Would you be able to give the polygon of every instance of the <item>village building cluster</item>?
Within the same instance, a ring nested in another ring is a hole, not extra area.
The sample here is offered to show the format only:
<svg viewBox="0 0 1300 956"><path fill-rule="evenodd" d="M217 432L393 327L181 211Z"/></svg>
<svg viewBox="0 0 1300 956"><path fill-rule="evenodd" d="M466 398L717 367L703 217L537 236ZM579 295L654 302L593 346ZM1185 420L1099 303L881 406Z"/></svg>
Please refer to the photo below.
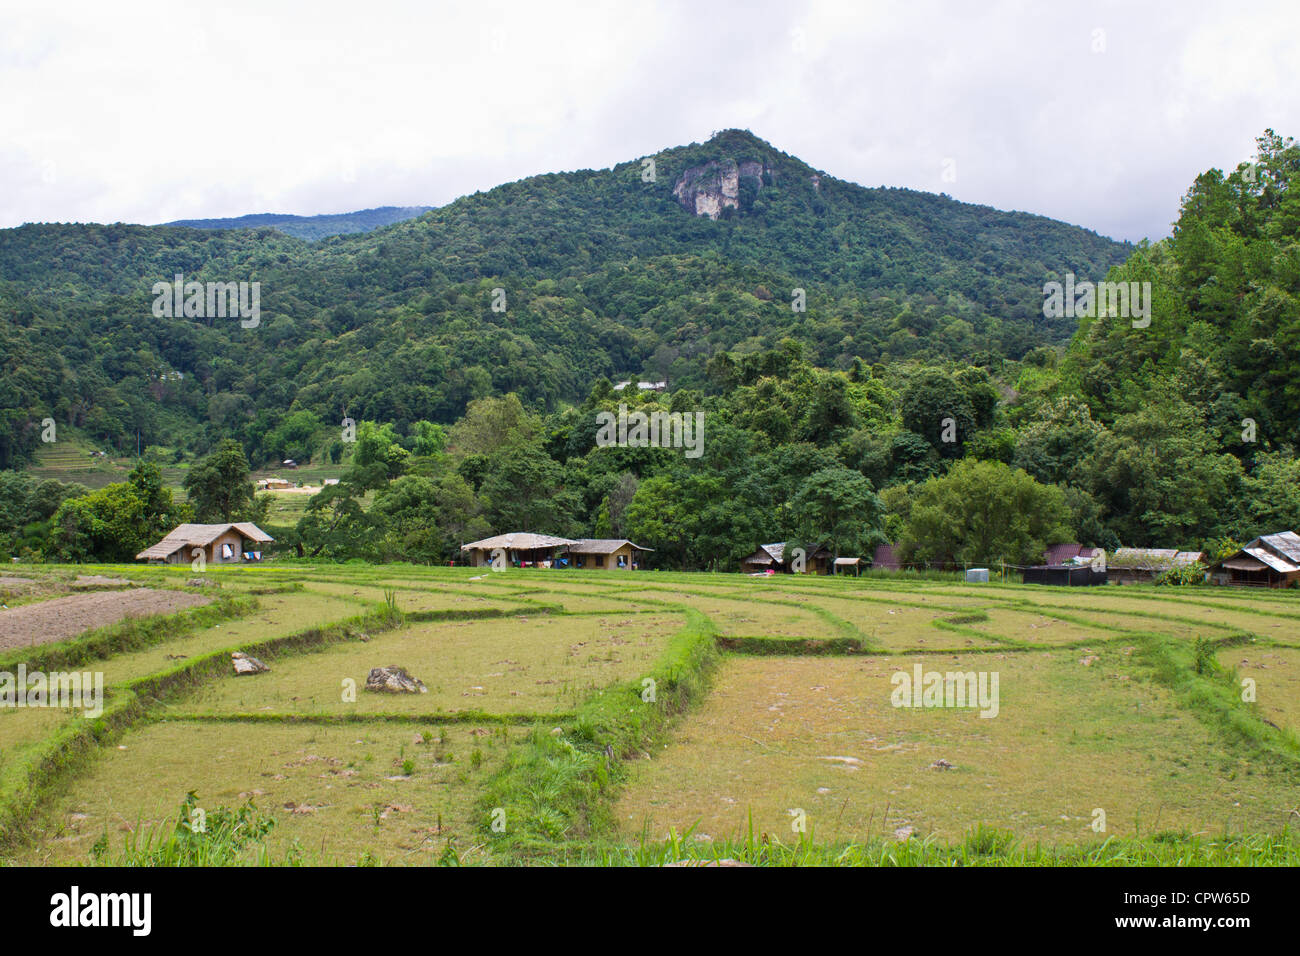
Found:
<svg viewBox="0 0 1300 956"><path fill-rule="evenodd" d="M1206 553L1153 548L1119 548L1108 558L1104 549L1072 543L1053 544L1045 551L1042 565L1018 568L1025 583L1065 586L1152 583L1171 572L1187 569L1194 576L1200 568L1206 582L1220 585L1280 588L1300 584L1300 535L1288 530L1258 537L1231 554L1206 564ZM639 570L650 549L626 539L574 539L527 532L510 532L462 545L461 550L471 566ZM177 564L200 559L209 564L237 564L262 560L261 545L275 540L251 522L217 524L183 524L137 555L137 560ZM741 571L752 575L785 573L860 574L864 567L887 571L903 571L896 544L877 546L868 565L860 556L836 556L828 546L788 547L787 541L763 544L741 561ZM967 581L989 581L988 568L965 568ZM955 567L954 561L939 561L926 566Z"/></svg>

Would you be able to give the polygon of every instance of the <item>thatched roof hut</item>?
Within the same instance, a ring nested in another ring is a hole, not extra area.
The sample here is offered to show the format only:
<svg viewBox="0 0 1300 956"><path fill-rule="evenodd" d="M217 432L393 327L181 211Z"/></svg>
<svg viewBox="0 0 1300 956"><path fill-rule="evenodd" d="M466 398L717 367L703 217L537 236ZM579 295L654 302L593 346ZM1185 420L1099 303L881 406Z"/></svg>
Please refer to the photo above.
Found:
<svg viewBox="0 0 1300 956"><path fill-rule="evenodd" d="M271 542L275 539L250 522L217 524L181 524L157 543L136 555L137 560L174 564L189 563L198 556L194 552L201 548L205 563L218 564L238 563L247 560L260 560L261 552L247 547L248 543L257 544Z"/></svg>
<svg viewBox="0 0 1300 956"><path fill-rule="evenodd" d="M741 561L741 570L750 573L757 573L769 570L778 572L791 573L793 569L794 553L793 549L787 551L787 542L778 542L759 546L755 552ZM828 548L819 544L805 555L804 572L827 573L832 555Z"/></svg>
<svg viewBox="0 0 1300 956"><path fill-rule="evenodd" d="M532 533L516 532L498 535L462 545L461 551L467 553L471 564L475 566L485 566L491 564L494 552L502 552L507 563L534 564L553 560L557 550L577 543L570 539Z"/></svg>

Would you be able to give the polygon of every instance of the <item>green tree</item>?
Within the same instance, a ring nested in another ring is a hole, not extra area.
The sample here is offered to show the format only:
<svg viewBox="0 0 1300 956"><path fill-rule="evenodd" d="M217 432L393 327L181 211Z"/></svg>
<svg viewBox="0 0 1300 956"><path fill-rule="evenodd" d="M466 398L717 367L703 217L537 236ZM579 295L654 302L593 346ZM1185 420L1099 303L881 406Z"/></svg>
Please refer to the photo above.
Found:
<svg viewBox="0 0 1300 956"><path fill-rule="evenodd" d="M1235 509L1229 504L1238 500L1243 469L1237 458L1220 452L1213 436L1204 427L1202 411L1175 400L1152 403L1137 412L1118 417L1112 428L1098 437L1092 453L1079 468L1079 484L1103 505L1106 525L1128 546L1188 547L1203 539L1232 531Z"/></svg>
<svg viewBox="0 0 1300 956"><path fill-rule="evenodd" d="M1286 452L1262 453L1257 457L1254 470L1242 482L1242 499L1245 503L1244 525L1240 533L1248 539L1280 530L1300 530L1300 461Z"/></svg>
<svg viewBox="0 0 1300 956"><path fill-rule="evenodd" d="M921 372L914 377L903 392L901 400L902 423L905 429L922 437L943 458L959 458L962 453L962 444L972 438L978 426L976 410L966 390L951 376L941 370L931 368Z"/></svg>
<svg viewBox="0 0 1300 956"><path fill-rule="evenodd" d="M182 483L199 522L230 522L243 520L251 515L255 506L253 485L249 479L250 469L243 447L234 439L224 439L208 457L192 467Z"/></svg>
<svg viewBox="0 0 1300 956"><path fill-rule="evenodd" d="M836 556L869 556L876 545L885 543L884 526L884 507L869 481L859 472L843 467L833 467L817 470L803 482L791 505L796 537L807 545L826 544Z"/></svg>
<svg viewBox="0 0 1300 956"><path fill-rule="evenodd" d="M436 502L437 489L433 481L425 477L407 474L395 480L377 495L371 508L371 519L375 527L384 528L384 536L378 547L382 558L421 563L433 563L444 557L444 541L437 525L438 510Z"/></svg>
<svg viewBox="0 0 1300 956"><path fill-rule="evenodd" d="M480 491L486 502L489 519L498 532L523 531L563 535L570 527L577 507L576 495L563 487L561 467L536 444L508 446L490 458Z"/></svg>
<svg viewBox="0 0 1300 956"><path fill-rule="evenodd" d="M304 514L299 520L295 529L303 554L310 557L325 557L340 560L378 557L379 550L378 543L387 529L376 526L378 514L368 516L361 502L361 489L345 480L336 484L327 486L311 497Z"/></svg>
<svg viewBox="0 0 1300 956"><path fill-rule="evenodd" d="M905 560L929 561L950 559L960 563L994 564L1005 559L1008 563L1038 563L1047 545L1068 536L1069 530L1062 518L1065 505L1063 491L1056 486L1040 484L1022 470L999 463L968 459L956 462L945 476L932 478L918 486L900 544Z"/></svg>
<svg viewBox="0 0 1300 956"><path fill-rule="evenodd" d="M500 450L529 442L541 432L540 420L524 408L517 394L512 392L502 397L486 397L470 403L463 417L450 429L449 438L453 453L458 456L480 455L489 456Z"/></svg>
<svg viewBox="0 0 1300 956"><path fill-rule="evenodd" d="M378 424L371 421L363 421L358 424L356 441L352 460L353 468L360 470L356 478L356 482L368 487L379 487L386 481L391 480L403 474L409 462L410 454L400 443L394 427L391 423Z"/></svg>

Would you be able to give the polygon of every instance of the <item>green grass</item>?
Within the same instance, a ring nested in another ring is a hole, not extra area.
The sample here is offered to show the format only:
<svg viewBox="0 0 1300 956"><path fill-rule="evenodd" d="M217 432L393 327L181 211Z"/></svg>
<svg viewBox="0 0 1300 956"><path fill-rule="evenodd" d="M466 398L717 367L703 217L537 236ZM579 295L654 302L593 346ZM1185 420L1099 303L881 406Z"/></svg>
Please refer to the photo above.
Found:
<svg viewBox="0 0 1300 956"><path fill-rule="evenodd" d="M597 847L573 862L603 866L718 865L721 861L756 866L914 867L1062 866L1177 867L1270 866L1293 867L1300 865L1300 841L1292 830L1284 830L1275 835L1230 836L1199 836L1166 830L1149 839L1108 838L1093 845L1057 846L1023 842L1011 833L977 825L964 838L948 843L931 838L875 839L868 842L822 842L814 837L786 842L749 831L745 840L699 840L690 831L660 840L644 839L634 846L617 845Z"/></svg>
<svg viewBox="0 0 1300 956"><path fill-rule="evenodd" d="M368 641L335 645L314 654L267 660L273 671L252 677L226 676L175 704L189 713L255 712L261 710L284 714L405 713L415 716L467 709L501 714L571 711L594 690L648 673L681 619L670 615L623 618L617 616L535 617L513 615L496 619L419 623L371 637ZM428 693L395 695L364 691L365 680L372 667L398 665L425 683ZM356 693L343 694L347 680Z"/></svg>
<svg viewBox="0 0 1300 956"><path fill-rule="evenodd" d="M790 810L830 841L851 841L904 827L949 843L976 822L1012 831L1023 841L1057 845L1104 840L1091 828L1096 807L1105 810L1108 835L1135 836L1160 826L1206 831L1261 832L1282 827L1300 776L1295 764L1278 766L1267 753L1225 753L1215 729L1181 712L1174 691L1132 678L1131 656L1112 648L1089 662L1079 651L1011 652L963 657L743 657L727 661L707 701L683 721L672 746L637 764L615 811L620 829L629 840L648 827L654 840L694 826L715 839L738 839L751 818L765 832L795 838ZM919 664L926 670L999 673L999 711L993 718L981 718L975 709L894 707L892 677Z"/></svg>
<svg viewBox="0 0 1300 956"><path fill-rule="evenodd" d="M478 823L471 818L477 795L522 731L497 725L395 725L387 723L326 726L291 724L218 724L163 721L124 737L123 749L112 748L71 788L35 834L38 840L15 860L25 864L92 863L96 844L103 846L103 863L177 864L291 861L309 854L313 862L352 864L368 856L376 862L418 864L436 861L450 842L470 846ZM174 843L178 804L192 789L209 819L251 803L273 825L255 840L214 853L190 853Z"/></svg>
<svg viewBox="0 0 1300 956"><path fill-rule="evenodd" d="M503 863L644 865L729 858L760 865L1294 865L1300 756L1296 704L1300 691L1300 595L1193 588L1063 589L1008 584L968 585L952 574L826 577L483 569L281 561L210 571L214 606L111 627L8 657L104 671L109 697L99 721L47 710L0 710L0 841L7 861L144 865L346 863ZM999 671L1000 714L890 707L891 675L916 663L933 670ZM11 569L60 590L78 573L124 576L153 587L183 587L188 567L22 568ZM425 681L430 693L398 698L361 691L369 667L397 663ZM245 647L272 666L270 675L232 677L229 651ZM211 813L212 829L197 836L182 824L195 805ZM1256 681L1258 702L1242 701L1241 678ZM342 700L343 678L357 682L357 701ZM1094 809L1106 809L1107 831L1092 830ZM790 828L798 809L806 832Z"/></svg>

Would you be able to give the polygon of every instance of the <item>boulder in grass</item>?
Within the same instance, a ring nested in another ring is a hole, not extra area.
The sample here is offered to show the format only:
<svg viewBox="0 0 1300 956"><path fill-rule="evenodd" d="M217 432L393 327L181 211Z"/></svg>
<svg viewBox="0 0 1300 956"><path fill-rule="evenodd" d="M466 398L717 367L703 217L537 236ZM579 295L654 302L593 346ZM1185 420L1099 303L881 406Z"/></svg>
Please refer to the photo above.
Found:
<svg viewBox="0 0 1300 956"><path fill-rule="evenodd" d="M409 675L403 668L394 666L372 668L369 672L365 686L365 690L394 693L427 693L427 689L422 681Z"/></svg>
<svg viewBox="0 0 1300 956"><path fill-rule="evenodd" d="M269 672L270 668L258 659L242 652L235 652L231 654L235 675L246 675Z"/></svg>

